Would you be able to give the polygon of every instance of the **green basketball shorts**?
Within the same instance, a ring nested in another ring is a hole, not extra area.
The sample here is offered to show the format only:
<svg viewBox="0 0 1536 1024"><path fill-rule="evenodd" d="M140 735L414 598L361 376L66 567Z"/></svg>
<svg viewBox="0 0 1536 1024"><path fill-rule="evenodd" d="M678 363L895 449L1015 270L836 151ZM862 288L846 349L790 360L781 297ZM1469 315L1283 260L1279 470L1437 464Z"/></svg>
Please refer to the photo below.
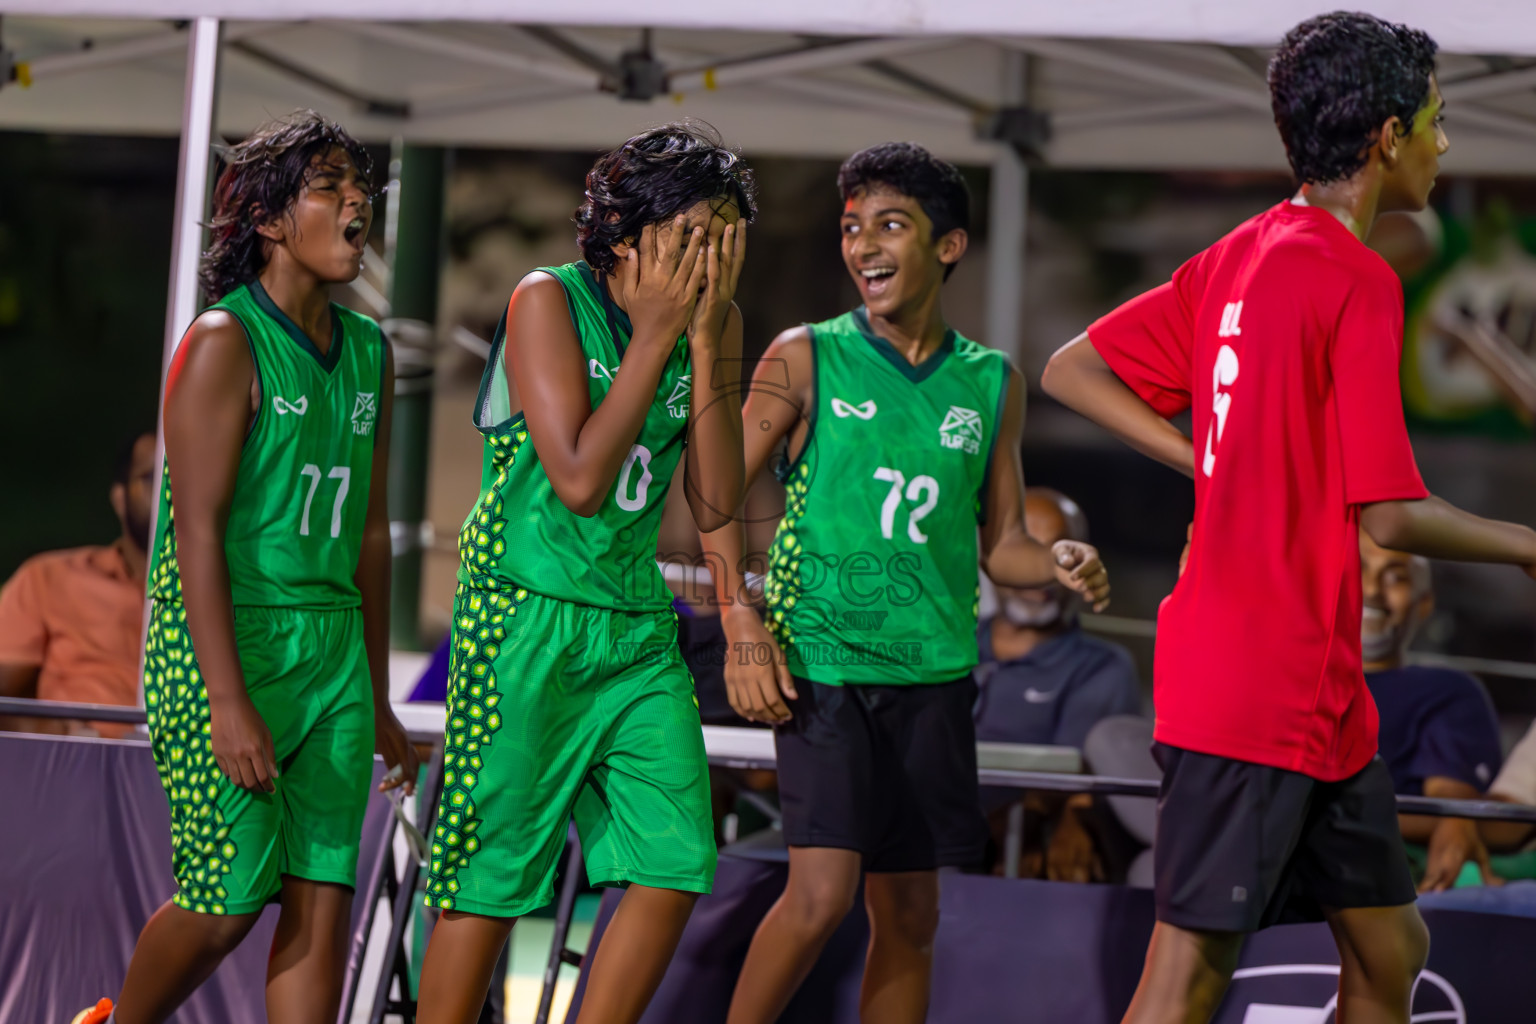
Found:
<svg viewBox="0 0 1536 1024"><path fill-rule="evenodd" d="M701 893L710 892L716 861L706 760L693 684L678 646L673 612L630 613L579 605L522 591L496 593L460 585L456 599L453 654L448 685L443 796L431 848L427 906L497 917L518 916L552 902L554 877L573 814L582 844L588 878L594 885L623 886L631 883Z"/></svg>
<svg viewBox="0 0 1536 1024"><path fill-rule="evenodd" d="M272 734L279 773L274 793L251 792L235 786L222 774L212 754L209 704L187 628L185 606L178 602L155 602L146 646L145 697L153 753L171 808L173 869L179 887L172 900L183 909L214 914L240 914L257 911L280 891L282 875L354 887L361 828L370 788L374 747L373 700L359 608L328 611L257 607L235 608L236 643L251 700Z"/></svg>

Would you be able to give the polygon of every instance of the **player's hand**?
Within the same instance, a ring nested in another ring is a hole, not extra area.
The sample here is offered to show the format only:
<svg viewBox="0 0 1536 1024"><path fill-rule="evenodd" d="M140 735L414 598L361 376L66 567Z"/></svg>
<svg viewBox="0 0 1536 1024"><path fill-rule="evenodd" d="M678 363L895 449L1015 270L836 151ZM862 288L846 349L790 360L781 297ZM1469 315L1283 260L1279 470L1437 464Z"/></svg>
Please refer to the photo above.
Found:
<svg viewBox="0 0 1536 1024"><path fill-rule="evenodd" d="M1193 526L1192 522L1187 526L1186 537L1186 543L1181 552L1178 563L1178 576L1182 577L1186 568L1190 555L1192 546Z"/></svg>
<svg viewBox="0 0 1536 1024"><path fill-rule="evenodd" d="M698 300L687 332L690 341L702 341L708 344L718 343L723 333L745 260L746 234L746 221L740 221L735 224L727 225L718 241L707 239L704 254L706 272L704 289Z"/></svg>
<svg viewBox="0 0 1536 1024"><path fill-rule="evenodd" d="M798 697L782 651L754 609L747 607L737 607L723 614L722 623L727 642L727 659L724 673L729 703L738 714L751 721L778 724L789 720L792 716L787 701Z"/></svg>
<svg viewBox="0 0 1536 1024"><path fill-rule="evenodd" d="M1046 876L1049 880L1082 883L1103 881L1104 873L1091 835L1078 818L1078 808L1069 804L1064 810L1052 837L1046 856Z"/></svg>
<svg viewBox="0 0 1536 1024"><path fill-rule="evenodd" d="M644 227L637 242L624 256L625 262L633 264L634 272L626 276L619 298L631 321L634 339L670 349L689 324L705 280L706 268L703 250L706 235L702 226L685 233L684 216L678 215L672 222Z"/></svg>
<svg viewBox="0 0 1536 1024"><path fill-rule="evenodd" d="M386 707L375 713L375 750L382 758L387 769L401 768L401 772L392 778L388 778L379 785L380 793L401 786L408 795L414 793L419 770L419 757L403 726L390 708Z"/></svg>
<svg viewBox="0 0 1536 1024"><path fill-rule="evenodd" d="M247 696L243 695L233 700L211 703L210 708L212 752L220 770L233 784L249 791L275 792L275 781L279 775L271 733L261 716Z"/></svg>
<svg viewBox="0 0 1536 1024"><path fill-rule="evenodd" d="M1056 576L1060 583L1085 597L1094 612L1100 612L1109 606L1110 587L1107 572L1096 549L1091 545L1077 541L1061 540L1052 545L1052 554L1056 563Z"/></svg>
<svg viewBox="0 0 1536 1024"><path fill-rule="evenodd" d="M1487 849L1481 838L1475 822L1469 819L1446 818L1438 822L1430 838L1426 870L1419 886L1419 892L1439 892L1453 887L1466 862L1472 861L1477 864L1485 885L1494 886L1502 885L1504 881L1492 872Z"/></svg>

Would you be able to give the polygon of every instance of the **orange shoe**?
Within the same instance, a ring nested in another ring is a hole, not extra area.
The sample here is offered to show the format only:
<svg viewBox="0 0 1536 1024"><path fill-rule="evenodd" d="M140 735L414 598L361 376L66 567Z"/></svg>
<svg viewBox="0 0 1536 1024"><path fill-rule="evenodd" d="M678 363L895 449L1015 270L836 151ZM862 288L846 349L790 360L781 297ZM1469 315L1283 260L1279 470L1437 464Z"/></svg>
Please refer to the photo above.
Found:
<svg viewBox="0 0 1536 1024"><path fill-rule="evenodd" d="M102 998L93 1007L83 1010L73 1018L70 1024L104 1024L109 1018L113 1010L113 1002L107 998Z"/></svg>

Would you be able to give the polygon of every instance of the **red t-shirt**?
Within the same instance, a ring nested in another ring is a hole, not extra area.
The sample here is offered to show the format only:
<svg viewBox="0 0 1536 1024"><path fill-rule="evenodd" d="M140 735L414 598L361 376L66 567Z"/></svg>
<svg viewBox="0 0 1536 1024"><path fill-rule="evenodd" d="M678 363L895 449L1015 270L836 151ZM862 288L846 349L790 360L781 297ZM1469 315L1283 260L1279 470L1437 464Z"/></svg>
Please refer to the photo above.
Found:
<svg viewBox="0 0 1536 1024"><path fill-rule="evenodd" d="M1362 769L1376 752L1378 716L1361 671L1360 504L1427 497L1404 426L1399 379L1403 318L1401 286L1388 265L1328 212L1285 202L1253 219L1178 269L1172 281L1118 308L1089 328L1090 340L1118 377L1166 418L1192 406L1196 508L1191 552L1185 572L1160 609L1155 661L1156 740L1182 748L1295 771L1323 780L1343 779Z"/></svg>

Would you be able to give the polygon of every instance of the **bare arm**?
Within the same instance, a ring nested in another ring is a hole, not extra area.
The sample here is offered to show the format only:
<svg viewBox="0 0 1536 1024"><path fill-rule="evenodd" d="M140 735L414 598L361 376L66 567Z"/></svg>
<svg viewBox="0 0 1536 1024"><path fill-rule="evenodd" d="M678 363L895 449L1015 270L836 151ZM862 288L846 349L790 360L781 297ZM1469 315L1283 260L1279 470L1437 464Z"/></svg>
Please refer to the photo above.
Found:
<svg viewBox="0 0 1536 1024"><path fill-rule="evenodd" d="M508 313L506 358L540 461L561 501L579 516L595 515L614 483L653 402L661 374L690 317L704 269L699 256L700 230L676 259L665 241L658 251L655 228L645 228L639 251L631 250L629 258L644 264L637 293L625 296L634 330L611 389L595 411L588 394L588 369L572 324L563 287L551 276L536 272L523 279L513 294ZM680 243L681 224L666 237Z"/></svg>
<svg viewBox="0 0 1536 1024"><path fill-rule="evenodd" d="M980 531L982 569L995 584L1014 587L1038 587L1058 579L1071 588L1087 594L1097 611L1106 607L1109 587L1107 575L1093 547L1073 541L1060 541L1050 549L1030 537L1025 530L1023 511L1024 483L1021 462L1021 449L1026 391L1021 373L1011 369L1007 395L990 468L986 520Z"/></svg>
<svg viewBox="0 0 1536 1024"><path fill-rule="evenodd" d="M1428 844L1428 856L1425 873L1419 887L1420 891L1443 891L1454 884L1464 865L1470 861L1478 865L1485 884L1501 884L1491 870L1487 848L1479 834L1478 822L1468 819L1414 815L1398 815L1404 840ZM1433 776L1425 779L1423 790L1426 797L1449 799L1476 800L1484 799L1484 795L1473 786L1453 778Z"/></svg>
<svg viewBox="0 0 1536 1024"><path fill-rule="evenodd" d="M725 673L730 701L737 712L750 720L774 722L787 720L790 714L782 696L795 697L793 683L779 651L750 601L744 578L745 529L737 516L719 529L701 534L701 542L712 574L726 638L731 651ZM809 333L803 326L779 334L758 363L751 388L742 411L744 480L749 483L762 471L778 444L805 420L812 401L813 355ZM760 644L770 645L775 654L772 665L758 665L749 653L741 658L735 653Z"/></svg>
<svg viewBox="0 0 1536 1024"><path fill-rule="evenodd" d="M711 242L707 246L705 294L696 306L689 332L692 383L690 399L689 438L684 475L685 491L695 522L701 531L714 531L730 521L744 493L740 384L743 320L733 299L745 258L745 223L727 226L718 244Z"/></svg>
<svg viewBox="0 0 1536 1024"><path fill-rule="evenodd" d="M1421 500L1377 502L1362 507L1361 524L1372 540L1382 547L1439 559L1513 564L1536 576L1536 532L1525 526L1478 517L1432 496Z"/></svg>
<svg viewBox="0 0 1536 1024"><path fill-rule="evenodd" d="M1056 352L1048 363L1042 378L1042 386L1049 395L1105 428L1138 451L1192 478L1194 474L1193 444L1118 378L1095 349L1086 332Z"/></svg>
<svg viewBox="0 0 1536 1024"><path fill-rule="evenodd" d="M379 413L376 425L365 525L354 580L360 592L365 646L373 692L376 748L389 768L401 767L399 781L385 782L381 788L404 786L407 792L413 791L418 768L416 753L391 708L389 686L389 634L392 549L388 511L388 474L395 372L392 348L387 339L383 341L385 366Z"/></svg>
<svg viewBox="0 0 1536 1024"><path fill-rule="evenodd" d="M244 440L251 415L255 370L241 325L228 313L213 311L198 317L178 351L168 374L164 416L166 455L173 487L179 570L188 626L210 705L213 752L222 771L236 786L271 791L277 772L270 733L249 699L236 645L231 586L225 551L225 534Z"/></svg>

